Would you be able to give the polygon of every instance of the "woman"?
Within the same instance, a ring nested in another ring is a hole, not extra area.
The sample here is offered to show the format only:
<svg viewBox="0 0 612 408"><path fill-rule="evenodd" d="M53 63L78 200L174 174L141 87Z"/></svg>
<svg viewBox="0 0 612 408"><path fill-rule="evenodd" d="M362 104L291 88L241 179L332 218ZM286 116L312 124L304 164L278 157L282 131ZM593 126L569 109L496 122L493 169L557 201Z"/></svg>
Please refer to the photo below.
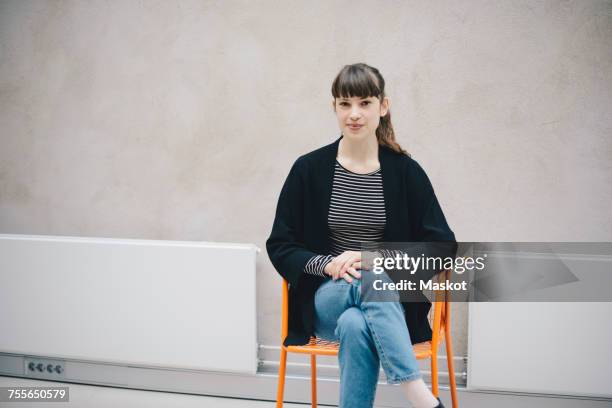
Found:
<svg viewBox="0 0 612 408"><path fill-rule="evenodd" d="M414 343L430 340L432 334L427 319L430 302L400 304L396 302L360 302L361 243L369 242L455 241L454 235L448 226L425 172L396 142L389 111L389 99L385 95L385 82L378 70L365 64L346 65L339 73L332 84L333 106L342 134L335 142L299 157L293 165L281 191L271 234L266 243L268 254L277 271L289 282L289 333L284 342L285 346L306 344L312 335L328 340L339 341L340 391L340 406L348 408L373 407L380 363L389 383L398 383L414 407L443 407L442 403L432 395L421 377L412 347Z"/></svg>

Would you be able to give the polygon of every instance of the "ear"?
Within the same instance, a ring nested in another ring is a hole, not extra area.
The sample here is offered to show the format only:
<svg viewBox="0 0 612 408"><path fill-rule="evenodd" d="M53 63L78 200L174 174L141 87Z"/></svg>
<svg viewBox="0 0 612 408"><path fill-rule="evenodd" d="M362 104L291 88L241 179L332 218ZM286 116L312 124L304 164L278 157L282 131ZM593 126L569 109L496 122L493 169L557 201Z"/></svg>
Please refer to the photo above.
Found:
<svg viewBox="0 0 612 408"><path fill-rule="evenodd" d="M389 110L390 106L390 102L389 98L385 96L381 102L380 111L380 116L382 117L386 116Z"/></svg>

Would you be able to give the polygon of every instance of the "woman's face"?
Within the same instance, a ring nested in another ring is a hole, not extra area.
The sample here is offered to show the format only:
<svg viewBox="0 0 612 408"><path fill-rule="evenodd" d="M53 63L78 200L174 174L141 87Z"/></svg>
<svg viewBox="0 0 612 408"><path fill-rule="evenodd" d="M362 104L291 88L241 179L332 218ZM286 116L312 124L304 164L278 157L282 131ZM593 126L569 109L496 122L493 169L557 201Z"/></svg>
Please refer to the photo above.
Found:
<svg viewBox="0 0 612 408"><path fill-rule="evenodd" d="M371 137L375 137L375 132L379 124L381 117L387 114L389 106L389 101L386 96L382 102L376 97L370 97L364 98L360 97L342 98L336 98L332 103L336 113L340 129L345 137L353 139L361 139Z"/></svg>

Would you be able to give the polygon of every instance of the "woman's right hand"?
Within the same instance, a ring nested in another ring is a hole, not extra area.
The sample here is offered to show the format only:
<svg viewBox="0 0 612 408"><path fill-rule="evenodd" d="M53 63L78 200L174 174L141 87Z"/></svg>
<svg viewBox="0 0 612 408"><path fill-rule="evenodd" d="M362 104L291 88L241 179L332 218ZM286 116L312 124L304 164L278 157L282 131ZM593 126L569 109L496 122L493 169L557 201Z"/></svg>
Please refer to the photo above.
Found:
<svg viewBox="0 0 612 408"><path fill-rule="evenodd" d="M346 251L336 257L325 266L324 271L327 275L331 276L333 280L336 280L342 278L348 282L352 282L353 278L360 279L361 275L357 268L360 264L361 260L361 253L357 251Z"/></svg>

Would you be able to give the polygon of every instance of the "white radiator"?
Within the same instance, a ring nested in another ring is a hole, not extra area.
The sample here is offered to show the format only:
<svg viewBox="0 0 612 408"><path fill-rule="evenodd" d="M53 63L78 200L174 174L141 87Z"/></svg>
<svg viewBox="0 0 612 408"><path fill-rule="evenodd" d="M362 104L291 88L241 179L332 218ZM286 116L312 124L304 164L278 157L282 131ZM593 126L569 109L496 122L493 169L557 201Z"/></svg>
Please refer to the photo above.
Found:
<svg viewBox="0 0 612 408"><path fill-rule="evenodd" d="M257 366L256 304L255 269L257 249L254 245L194 242L13 235L0 234L0 352L141 366L204 370L255 374Z"/></svg>
<svg viewBox="0 0 612 408"><path fill-rule="evenodd" d="M527 302L519 300L511 302L474 302L469 304L468 367L467 387L471 390L486 390L611 398L610 373L612 334L610 319L612 312L612 303L605 300L612 285L612 258L608 255L610 244L593 244L592 248L601 247L601 252L538 254L523 255L525 259L552 259L559 262L580 280L559 286L553 286L531 292L531 299L539 292L545 298L570 299L569 294L582 294L582 300L593 298L603 301ZM512 256L520 261L522 255L500 253L499 256Z"/></svg>

